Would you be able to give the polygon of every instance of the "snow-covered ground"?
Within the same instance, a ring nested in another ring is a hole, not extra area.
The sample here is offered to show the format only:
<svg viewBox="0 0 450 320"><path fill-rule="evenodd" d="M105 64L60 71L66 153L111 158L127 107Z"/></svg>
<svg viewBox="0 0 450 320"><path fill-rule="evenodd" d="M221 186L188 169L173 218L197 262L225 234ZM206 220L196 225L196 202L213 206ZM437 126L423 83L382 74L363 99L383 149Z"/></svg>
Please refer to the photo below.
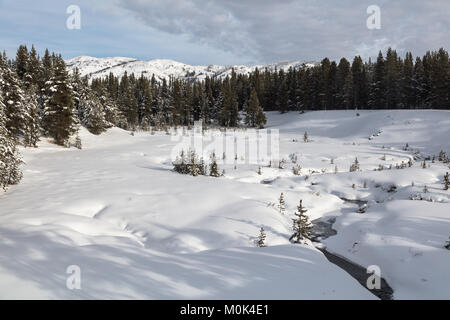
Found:
<svg viewBox="0 0 450 320"><path fill-rule="evenodd" d="M314 246L290 244L292 217L301 198L311 219L334 217L337 234L322 241L328 250L363 266L378 265L382 274L394 291L394 298L450 299L450 251L443 247L450 234L450 191L444 191L442 181L448 167L437 160L424 170L418 158L412 167L395 170L395 165L412 158L436 154L441 150L450 151L450 112L442 111L361 111L358 118L353 111L330 111L282 114L268 113L268 128L280 129L280 156L286 160L285 169L262 167L260 176L256 165L218 165L227 172L220 178L181 175L172 171L171 154L176 142L164 133L136 132L134 136L115 127L99 137L82 130L83 149L65 149L42 140L38 149L21 149L26 162L23 181L0 196L0 298L109 298L288 299L372 299L376 298L347 273L328 261ZM81 290L68 290L66 269L72 265L79 266L81 271ZM267 248L256 248L254 243L261 226L267 231ZM279 214L276 204L281 192L286 196L286 215ZM367 201L366 213L357 213L357 206L342 199ZM292 158L295 153L302 175L292 174ZM356 156L362 171L348 172ZM425 200L409 200L420 193ZM311 142L302 142L305 130ZM383 171L373 171L380 165L385 166ZM426 184L429 193L422 192Z"/></svg>

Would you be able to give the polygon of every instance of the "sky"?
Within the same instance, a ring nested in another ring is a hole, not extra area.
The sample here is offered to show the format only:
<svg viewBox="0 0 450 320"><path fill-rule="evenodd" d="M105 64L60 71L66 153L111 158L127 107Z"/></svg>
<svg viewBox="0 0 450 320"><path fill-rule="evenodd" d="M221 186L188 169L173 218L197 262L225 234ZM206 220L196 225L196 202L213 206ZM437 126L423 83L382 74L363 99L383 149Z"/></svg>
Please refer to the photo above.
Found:
<svg viewBox="0 0 450 320"><path fill-rule="evenodd" d="M450 46L450 0L442 0L246 0L38 0L0 0L0 50L6 50L9 57L13 57L19 44L33 45L41 55L46 48L60 54L66 59L81 56L108 57L121 56L147 60L160 58L174 60L195 65L205 65L258 64L292 60L319 61L325 57L335 60L345 57L350 59L359 54L365 59L376 56L379 50L385 51L390 46L402 54L410 50L415 56L444 47L447 51ZM66 9L73 4L80 8L80 29L68 29L66 22L71 15ZM367 28L367 20L373 21L373 11L366 12L371 4L380 8L380 29Z"/></svg>

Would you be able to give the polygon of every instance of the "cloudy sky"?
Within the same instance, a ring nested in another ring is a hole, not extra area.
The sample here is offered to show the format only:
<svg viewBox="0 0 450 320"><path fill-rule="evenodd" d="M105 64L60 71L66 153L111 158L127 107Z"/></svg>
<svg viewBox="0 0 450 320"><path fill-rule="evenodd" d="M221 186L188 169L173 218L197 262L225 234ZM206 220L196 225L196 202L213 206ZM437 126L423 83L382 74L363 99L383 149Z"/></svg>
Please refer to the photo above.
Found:
<svg viewBox="0 0 450 320"><path fill-rule="evenodd" d="M19 44L35 45L40 53L46 48L62 54L65 59L83 55L100 57L119 56L133 57L141 59L167 58L191 64L252 64L291 60L319 61L326 56L332 59L360 55L366 58L390 46L395 48L401 53L412 51L414 55L421 55L427 50L443 47L448 50L450 46L450 0L291 0L108 0L0 0L0 49L5 49L11 57ZM79 5L81 12L81 29L73 30L66 28L67 9L71 5ZM381 11L381 29L368 29L366 23L369 16L366 9L371 5L378 5Z"/></svg>

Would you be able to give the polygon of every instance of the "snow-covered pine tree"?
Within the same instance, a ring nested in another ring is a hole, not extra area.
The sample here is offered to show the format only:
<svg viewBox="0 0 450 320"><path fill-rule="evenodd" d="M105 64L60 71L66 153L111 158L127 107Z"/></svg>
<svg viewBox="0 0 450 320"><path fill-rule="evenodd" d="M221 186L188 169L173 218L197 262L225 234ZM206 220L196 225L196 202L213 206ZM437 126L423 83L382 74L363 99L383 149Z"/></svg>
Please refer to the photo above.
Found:
<svg viewBox="0 0 450 320"><path fill-rule="evenodd" d="M87 77L80 78L79 72L76 68L71 77L71 80L74 93L74 104L77 111L79 122L85 126L92 134L99 134L105 131L110 125L106 120L106 116L104 108L97 94L89 86Z"/></svg>
<svg viewBox="0 0 450 320"><path fill-rule="evenodd" d="M368 105L373 108L385 108L385 98L384 94L385 90L385 83L384 79L385 73L385 61L383 55L380 50L376 62L373 66L372 79L370 86L370 89Z"/></svg>
<svg viewBox="0 0 450 320"><path fill-rule="evenodd" d="M22 86L24 91L25 101L24 100L25 109L23 127L24 146L37 147L41 129L40 120L41 107L39 103L40 99L39 88L39 72L41 64L34 46L33 45L27 60L22 82ZM19 68L15 71L19 72Z"/></svg>
<svg viewBox="0 0 450 320"><path fill-rule="evenodd" d="M189 153L189 158L190 162L189 164L190 174L193 176L198 176L201 172L200 168L199 167L199 162L197 158L197 156L194 150L191 150Z"/></svg>
<svg viewBox="0 0 450 320"><path fill-rule="evenodd" d="M220 175L218 168L218 167L215 154L214 152L211 156L210 169L210 176L217 177L221 176Z"/></svg>
<svg viewBox="0 0 450 320"><path fill-rule="evenodd" d="M143 99L141 109L141 129L147 132L152 124L153 115L152 110L152 104L153 100L151 87L147 82L144 88Z"/></svg>
<svg viewBox="0 0 450 320"><path fill-rule="evenodd" d="M186 174L189 172L189 168L188 168L186 156L184 151L182 150L173 163L174 167L174 171L182 174Z"/></svg>
<svg viewBox="0 0 450 320"><path fill-rule="evenodd" d="M71 86L65 64L61 57L57 57L54 68L54 74L50 81L48 81L46 85L47 89L47 99L44 105L44 128L47 134L54 138L56 143L62 145L67 145L69 138L76 130L77 119L74 107L73 94L72 86Z"/></svg>
<svg viewBox="0 0 450 320"><path fill-rule="evenodd" d="M25 105L26 111L24 115L24 126L23 131L24 141L24 145L30 147L37 147L37 142L39 141L40 133L40 119L39 114L40 110L38 102L37 89L33 84L26 92Z"/></svg>
<svg viewBox="0 0 450 320"><path fill-rule="evenodd" d="M253 127L257 127L261 129L263 128L267 121L266 117L261 106L260 105L256 90L253 87L249 100L245 103L244 107L245 117L245 122L248 126Z"/></svg>
<svg viewBox="0 0 450 320"><path fill-rule="evenodd" d="M103 107L100 102L100 100L92 93L88 95L88 99L86 104L85 115L83 123L90 132L94 134L100 134L105 131L108 126L108 124L105 118L105 113Z"/></svg>
<svg viewBox="0 0 450 320"><path fill-rule="evenodd" d="M25 85L25 89L29 89L32 85L36 87L35 89L37 93L39 86L39 75L41 67L41 62L37 53L34 47L33 45L30 51L27 67L27 69L23 80Z"/></svg>
<svg viewBox="0 0 450 320"><path fill-rule="evenodd" d="M356 156L354 163L350 166L350 170L348 171L352 172L359 171L360 169L359 162Z"/></svg>
<svg viewBox="0 0 450 320"><path fill-rule="evenodd" d="M48 50L49 49L46 49L42 61L41 67L39 71L39 87L41 90L41 96L42 104L44 104L47 99L47 90L48 84L46 83L52 79L54 72L54 67L53 63L52 58Z"/></svg>
<svg viewBox="0 0 450 320"><path fill-rule="evenodd" d="M256 114L256 125L259 129L263 129L266 123L267 123L267 119L262 107L261 106L257 109Z"/></svg>
<svg viewBox="0 0 450 320"><path fill-rule="evenodd" d="M98 100L99 98L99 103L102 107L103 108L105 124L105 128L109 128L114 126L118 126L120 127L119 123L120 121L124 122L127 120L123 119L121 121L117 105L114 100L109 97L107 92L105 88L101 88L101 92L97 92Z"/></svg>
<svg viewBox="0 0 450 320"><path fill-rule="evenodd" d="M20 170L20 165L22 162L21 158L16 147L16 139L10 135L6 127L6 122L5 107L2 100L1 88L0 91L0 188L6 190L7 186L13 184L17 184L22 177L22 173Z"/></svg>
<svg viewBox="0 0 450 320"><path fill-rule="evenodd" d="M293 219L293 234L288 241L295 243L301 243L305 240L311 237L312 226L309 220L309 217L304 214L308 211L303 208L302 201L301 199L298 207L297 208L297 212L293 214L297 217Z"/></svg>
<svg viewBox="0 0 450 320"><path fill-rule="evenodd" d="M284 195L285 194L281 193L279 199L278 198L279 202L278 207L279 208L279 212L284 215L285 211L285 202Z"/></svg>
<svg viewBox="0 0 450 320"><path fill-rule="evenodd" d="M5 107L6 123L6 128L11 136L17 137L23 133L24 121L26 112L25 107L25 98L23 90L21 89L19 80L15 72L13 72L4 62L0 62L0 71L2 74L1 86L3 97L3 102Z"/></svg>
<svg viewBox="0 0 450 320"><path fill-rule="evenodd" d="M172 117L170 113L171 109L171 98L168 87L166 79L163 79L162 84L160 87L159 93L156 98L154 102L154 106L157 110L158 116L158 124L164 131L167 125L170 125L172 121Z"/></svg>
<svg viewBox="0 0 450 320"><path fill-rule="evenodd" d="M74 110L75 108L79 121L79 122L83 122L85 110L84 109L84 101L83 97L85 90L84 91L85 86L82 79L78 68L75 68L71 75L69 76L70 82L72 88L73 94Z"/></svg>
<svg viewBox="0 0 450 320"><path fill-rule="evenodd" d="M212 97L212 93L210 91L211 96L207 99L210 99L211 97L211 112L210 110L211 123L219 123L220 114L220 110L221 110L223 104L224 96L222 91L221 90L215 100Z"/></svg>
<svg viewBox="0 0 450 320"><path fill-rule="evenodd" d="M223 94L223 98L222 102L221 109L218 116L219 116L220 124L226 127L237 127L240 120L238 108L238 103L235 90L233 90L233 80L235 76L235 72L233 70L232 75L233 73L232 79L228 82L226 80L222 87Z"/></svg>
<svg viewBox="0 0 450 320"><path fill-rule="evenodd" d="M282 113L286 113L289 109L289 99L287 82L286 81L283 70L280 70L280 80L281 82L278 90L277 101L278 110Z"/></svg>
<svg viewBox="0 0 450 320"><path fill-rule="evenodd" d="M134 79L134 74L132 74L129 77L126 72L125 73L121 80L119 88L119 98L120 96L119 105L119 109L122 115L126 118L127 122L127 129L131 130L135 130L135 129L138 124L138 106L136 98L133 92L132 84L135 80Z"/></svg>
<svg viewBox="0 0 450 320"><path fill-rule="evenodd" d="M15 63L15 67L17 75L20 80L24 80L25 75L27 71L29 63L28 64L29 57L27 47L24 45L20 45L17 51L16 56Z"/></svg>
<svg viewBox="0 0 450 320"><path fill-rule="evenodd" d="M266 247L265 241L266 239L266 235L265 231L263 227L260 228L260 233L256 242L257 247Z"/></svg>

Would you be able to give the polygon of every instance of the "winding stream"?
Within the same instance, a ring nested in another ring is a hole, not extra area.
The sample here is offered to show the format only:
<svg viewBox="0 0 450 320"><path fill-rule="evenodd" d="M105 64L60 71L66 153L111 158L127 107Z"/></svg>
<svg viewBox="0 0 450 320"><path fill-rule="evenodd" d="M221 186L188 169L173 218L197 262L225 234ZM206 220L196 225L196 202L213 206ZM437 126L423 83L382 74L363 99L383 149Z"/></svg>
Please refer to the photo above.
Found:
<svg viewBox="0 0 450 320"><path fill-rule="evenodd" d="M317 248L321 251L330 262L336 265L345 271L358 281L363 287L382 300L393 300L393 290L385 280L386 279L381 278L381 289L368 289L366 285L367 280L370 275L367 272L366 268L347 259L334 253L328 251L325 246L323 247L318 246ZM336 235L337 231L332 227L336 220L336 217L326 217L324 218L320 218L312 221L313 227L313 235L311 240L315 242L321 243L321 241L329 237ZM342 199L345 201L356 204L360 207L366 204L367 201Z"/></svg>

